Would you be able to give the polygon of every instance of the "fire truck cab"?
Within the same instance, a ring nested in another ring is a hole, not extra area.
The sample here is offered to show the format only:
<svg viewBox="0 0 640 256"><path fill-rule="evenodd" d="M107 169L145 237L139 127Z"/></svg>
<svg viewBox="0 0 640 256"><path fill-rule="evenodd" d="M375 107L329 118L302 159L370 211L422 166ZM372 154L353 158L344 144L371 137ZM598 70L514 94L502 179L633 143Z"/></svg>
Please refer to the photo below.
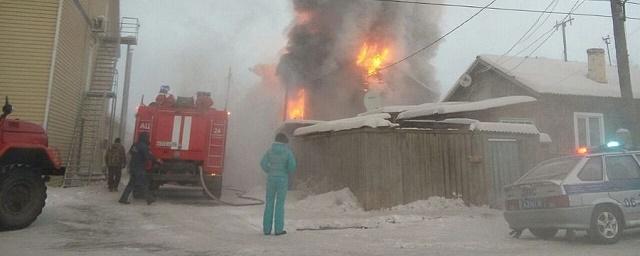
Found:
<svg viewBox="0 0 640 256"><path fill-rule="evenodd" d="M150 136L150 148L153 155L164 162L160 165L155 165L149 169L150 175L150 185L152 190L157 189L163 184L174 183L181 185L202 185L208 195L220 198L222 186L222 176L224 169L225 146L228 120L228 112L224 110L218 110L214 108L210 93L204 92L198 92L194 102L194 97L179 97L175 100L158 102L159 97L152 103L147 106L142 103L137 109L134 138L136 142L140 133L147 132Z"/></svg>

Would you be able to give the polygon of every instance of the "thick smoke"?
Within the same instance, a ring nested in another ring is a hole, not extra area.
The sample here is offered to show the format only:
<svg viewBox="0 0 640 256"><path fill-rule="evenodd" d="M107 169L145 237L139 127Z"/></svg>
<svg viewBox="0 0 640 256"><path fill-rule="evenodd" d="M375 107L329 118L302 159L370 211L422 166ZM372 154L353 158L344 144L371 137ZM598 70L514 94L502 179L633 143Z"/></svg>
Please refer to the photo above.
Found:
<svg viewBox="0 0 640 256"><path fill-rule="evenodd" d="M328 0L292 0L296 15L288 34L289 39L285 54L281 58L278 68L278 74L288 88L304 88L308 95L307 118L320 119L332 119L350 116L364 111L363 98L366 79L362 74L362 70L355 65L358 50L366 42L373 42L391 47L391 61L396 60L434 40L440 35L437 23L440 17L440 9L433 7L417 7L413 5L356 0L350 1ZM438 85L434 78L434 68L430 63L435 51L435 47L381 73L386 86L383 92L386 105L423 103L437 99L439 95Z"/></svg>

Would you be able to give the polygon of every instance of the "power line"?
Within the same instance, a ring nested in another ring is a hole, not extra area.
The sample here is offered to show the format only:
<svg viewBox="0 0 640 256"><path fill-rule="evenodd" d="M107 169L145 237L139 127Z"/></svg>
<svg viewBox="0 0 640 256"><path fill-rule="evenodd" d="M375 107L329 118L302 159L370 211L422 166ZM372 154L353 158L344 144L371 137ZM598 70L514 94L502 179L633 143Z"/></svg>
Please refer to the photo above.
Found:
<svg viewBox="0 0 640 256"><path fill-rule="evenodd" d="M498 57L498 62L500 62L503 58L514 50L517 46L519 44L523 41L527 39L536 32L548 19L551 15L548 15L546 19L539 25L541 26L537 26L540 21L545 14L546 13L541 13L536 20L522 36L499 58ZM545 11L548 11L553 6L553 11L559 2L559 0L552 0L549 4L545 9ZM537 28L533 32L534 28Z"/></svg>
<svg viewBox="0 0 640 256"><path fill-rule="evenodd" d="M533 46L537 44L538 42L544 38L545 38L544 42L545 42L549 39L546 39L550 37L556 32L555 28L552 28L543 33L536 39L527 46L514 55L514 56L518 56L523 53L525 52ZM569 14L565 16L562 20L563 21L567 19L570 15L570 13L574 12L586 1L584 0L583 0L581 4L580 0L576 0L576 1L569 11ZM542 23L538 28L542 27Z"/></svg>
<svg viewBox="0 0 640 256"><path fill-rule="evenodd" d="M555 33L557 31L554 27L551 31L551 32L537 47L526 56L524 58L521 62L517 64L514 68L510 69L510 72L515 70L518 68L527 61L527 59L543 46ZM571 19L571 15L584 4L586 0L582 0L580 3L580 0L576 0L576 2L569 12L561 21L566 23L567 19ZM536 41L540 39L541 37L536 40Z"/></svg>
<svg viewBox="0 0 640 256"><path fill-rule="evenodd" d="M587 13L573 13L565 12L549 11L530 9L509 8L503 7L491 7L485 8L482 6L475 5L455 4L436 3L430 2L424 2L405 0L368 0L370 1L395 3L404 4L431 5L430 6L454 7L461 8L482 9L500 11L525 12L526 13L542 13L555 14L566 15L570 14L576 16L596 17L605 18L611 18L610 15ZM640 18L636 17L626 17L627 19L634 20L640 20ZM632 3L631 1L626 3Z"/></svg>
<svg viewBox="0 0 640 256"><path fill-rule="evenodd" d="M431 47L439 42L443 39L457 30L466 24L481 13L488 8L494 3L498 0L492 0L492 1L460 24L440 37L434 41L423 47L403 58L379 69L378 71L381 71L387 69L400 63L417 55L423 51Z"/></svg>

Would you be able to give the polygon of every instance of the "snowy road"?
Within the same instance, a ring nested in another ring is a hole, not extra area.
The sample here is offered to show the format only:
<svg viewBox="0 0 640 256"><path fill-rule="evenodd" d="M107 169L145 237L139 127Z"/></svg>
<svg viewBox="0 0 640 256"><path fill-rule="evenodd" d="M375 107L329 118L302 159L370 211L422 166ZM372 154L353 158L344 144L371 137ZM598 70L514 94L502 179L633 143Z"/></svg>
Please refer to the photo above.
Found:
<svg viewBox="0 0 640 256"><path fill-rule="evenodd" d="M0 233L0 256L25 255L178 255L383 255L637 255L640 247L640 231L628 232L621 242L612 246L592 245L579 232L576 241L569 242L559 237L552 241L535 240L528 232L519 240L508 237L508 228L498 211L482 208L467 208L452 200L433 199L386 211L366 212L360 211L347 190L297 200L294 193L287 204L287 236L278 237L261 235L261 206L249 207L232 207L220 206L203 199L200 191L171 188L160 191L159 203L149 206L140 201L130 205L121 205L116 202L118 195L106 192L99 187L69 189L51 188L44 214L30 227L23 230ZM369 229L349 229L317 231L296 231L296 229L313 229L324 226L337 227L363 226Z"/></svg>

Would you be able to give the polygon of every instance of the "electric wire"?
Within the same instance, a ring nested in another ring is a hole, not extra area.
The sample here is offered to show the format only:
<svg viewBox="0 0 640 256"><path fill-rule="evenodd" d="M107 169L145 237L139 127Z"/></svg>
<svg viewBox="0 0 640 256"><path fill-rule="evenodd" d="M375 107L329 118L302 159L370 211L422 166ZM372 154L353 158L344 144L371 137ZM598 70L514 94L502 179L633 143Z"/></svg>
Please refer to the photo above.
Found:
<svg viewBox="0 0 640 256"><path fill-rule="evenodd" d="M554 25L554 27L551 31L551 32L537 47L526 56L514 67L509 70L511 72L517 69L518 68L527 61L527 59L543 46L557 31L557 30ZM562 20L562 22L566 22L567 19L571 17L573 11L574 12L582 6L586 1L587 0L576 0L576 2L572 8L569 12ZM517 56L520 54L516 55Z"/></svg>
<svg viewBox="0 0 640 256"><path fill-rule="evenodd" d="M482 6L475 5L457 4L436 3L430 2L426 2L403 0L369 0L367 1L386 2L404 4L431 5L430 6L454 7L461 8L479 9L483 9L498 11L510 11L514 12L535 13L546 13L553 14L566 15L570 14L574 16L596 17L605 18L611 18L611 15L588 13L575 13L552 11L547 11L531 9L508 8L504 7L491 7L485 8ZM634 20L640 20L640 17L626 17L627 19ZM626 2L629 3L634 3L632 2Z"/></svg>
<svg viewBox="0 0 640 256"><path fill-rule="evenodd" d="M467 19L449 31L430 43L423 47L404 57L377 70L378 72L392 67L413 57L417 55L425 50L430 48L448 36L453 33L466 24L476 17L493 4L498 0L493 0L486 5L486 6L475 13Z"/></svg>
<svg viewBox="0 0 640 256"><path fill-rule="evenodd" d="M532 35L536 33L538 29L542 27L542 25L546 23L551 15L551 14L548 15L542 23L540 23L540 21L545 14L546 13L541 13L536 20L522 36L504 53L498 58L498 62L501 62L503 58L513 51L517 46L518 45L522 42L529 39ZM545 9L545 11L549 10L550 9L556 9L554 8L558 6L559 0L552 0L549 4ZM540 24L540 26L536 25Z"/></svg>

